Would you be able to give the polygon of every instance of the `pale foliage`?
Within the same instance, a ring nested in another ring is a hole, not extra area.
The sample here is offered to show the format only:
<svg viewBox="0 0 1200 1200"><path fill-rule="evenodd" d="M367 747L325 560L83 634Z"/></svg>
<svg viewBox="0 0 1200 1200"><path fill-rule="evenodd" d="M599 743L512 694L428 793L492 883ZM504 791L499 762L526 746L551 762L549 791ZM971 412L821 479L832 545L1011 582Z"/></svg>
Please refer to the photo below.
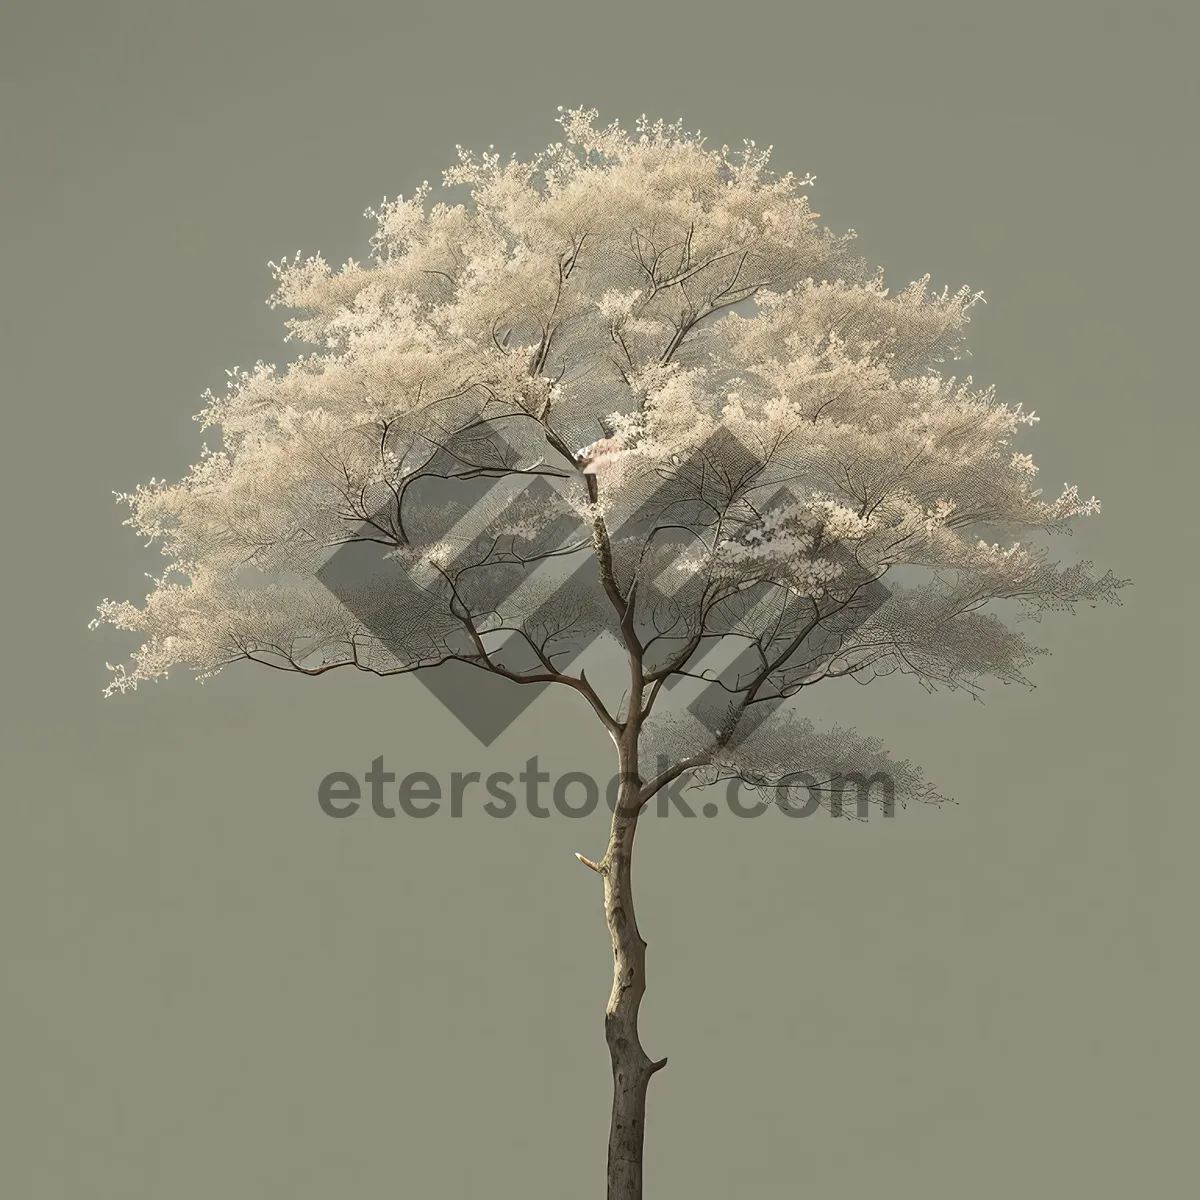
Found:
<svg viewBox="0 0 1200 1200"><path fill-rule="evenodd" d="M943 370L959 356L976 292L931 292L926 278L894 293L852 253L853 231L841 237L820 226L804 194L812 179L770 173L768 149L714 150L676 125L640 121L632 135L581 109L562 114L563 139L528 161L461 152L444 183L470 189L464 204L431 203L429 186L367 212L377 223L369 266L351 261L336 272L319 256L271 264L278 287L270 303L295 310L288 335L318 348L287 366L233 371L224 396L207 395L200 421L224 440L175 485L153 480L122 497L136 531L159 545L171 564L142 607L105 600L98 621L141 634L145 642L108 688L119 692L184 665L207 677L238 658L314 673L344 664L384 673L428 668L452 656L490 667L481 632L510 627L535 646L543 674L554 674L555 645L583 622L637 641L644 695L606 724L648 712L668 674L685 673L707 638L740 637L759 647L763 678L745 683L733 717L770 694L787 697L823 678L903 670L927 683L974 688L984 676L1017 681L1036 650L982 607L993 600L1019 600L1032 613L1115 597L1121 581L1055 565L1028 538L1099 509L1071 486L1049 499L1034 485L1035 465L1014 439L1038 418ZM313 575L330 547L366 535L425 576L424 602L407 605L387 649ZM430 476L545 478L554 498L535 507L497 503L490 548L467 563L408 485ZM537 629L490 597L487 567L514 572L555 555L595 555L600 600L545 591ZM814 651L810 634L853 606L864 587L901 567L925 573L848 631ZM624 531L620 522L666 482L693 501L685 518L664 509L656 528ZM692 586L644 613L629 591L680 568ZM444 449L454 435L473 428L506 441L445 471ZM542 537L565 512L583 520L584 536L567 547ZM725 733L695 760L735 762L735 739ZM711 441L722 430L750 453L733 468ZM785 485L793 499L775 511L765 501ZM561 681L590 694L588 682L562 673Z"/></svg>

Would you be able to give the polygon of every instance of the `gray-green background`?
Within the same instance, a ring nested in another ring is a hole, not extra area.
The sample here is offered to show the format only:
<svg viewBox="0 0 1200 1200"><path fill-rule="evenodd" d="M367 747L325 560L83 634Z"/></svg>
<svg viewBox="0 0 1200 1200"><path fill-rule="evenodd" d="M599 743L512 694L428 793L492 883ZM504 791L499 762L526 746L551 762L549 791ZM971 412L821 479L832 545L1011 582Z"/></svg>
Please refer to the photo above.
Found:
<svg viewBox="0 0 1200 1200"><path fill-rule="evenodd" d="M84 628L101 597L140 599L160 561L123 528L110 492L183 471L198 453L200 393L224 388L224 367L288 359L266 262L297 251L366 257L365 207L439 175L457 144L529 152L554 137L557 104L597 105L606 119L664 115L723 142L774 143L778 167L817 174L813 206L901 284L928 271L937 285L982 287L968 370L1045 418L1029 441L1049 492L1068 479L1105 506L1064 549L1134 577L1123 606L1049 622L1035 693L996 687L982 705L899 681L814 691L813 715L850 720L919 762L960 804L867 822L651 819L639 839L638 894L650 959L643 1041L671 1063L650 1087L647 1197L1000 1198L1194 1194L1196 1098L1193 731L1196 261L1196 22L1187 5L1076 3L643 4L117 3L8 3L0 27L3 218L4 700L2 1087L0 1191L16 1200L601 1196L611 1080L601 1024L611 975L598 883L571 855L603 851L604 820L323 817L315 787L329 770L365 771L376 754L395 770L518 770L534 752L549 771L609 772L608 744L582 704L544 702L484 752L412 682L292 678L246 667L200 687L186 677L103 702L104 662L124 659L129 639Z"/></svg>

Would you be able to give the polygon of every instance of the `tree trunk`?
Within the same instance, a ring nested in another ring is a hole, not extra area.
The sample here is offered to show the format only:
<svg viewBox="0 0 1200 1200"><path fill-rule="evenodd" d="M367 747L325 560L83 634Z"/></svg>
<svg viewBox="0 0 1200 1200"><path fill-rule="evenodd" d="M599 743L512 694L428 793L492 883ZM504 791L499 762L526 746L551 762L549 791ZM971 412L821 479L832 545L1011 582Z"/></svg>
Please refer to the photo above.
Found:
<svg viewBox="0 0 1200 1200"><path fill-rule="evenodd" d="M644 1127L647 1087L650 1077L666 1064L666 1059L652 1063L641 1044L638 1032L638 1014L645 987L645 943L642 939L636 921L631 888L631 855L639 813L635 806L639 782L634 771L627 771L623 761L622 783L608 849L603 862L605 910L614 952L614 984L606 1012L605 1029L613 1070L614 1092L607 1165L607 1200L642 1200Z"/></svg>

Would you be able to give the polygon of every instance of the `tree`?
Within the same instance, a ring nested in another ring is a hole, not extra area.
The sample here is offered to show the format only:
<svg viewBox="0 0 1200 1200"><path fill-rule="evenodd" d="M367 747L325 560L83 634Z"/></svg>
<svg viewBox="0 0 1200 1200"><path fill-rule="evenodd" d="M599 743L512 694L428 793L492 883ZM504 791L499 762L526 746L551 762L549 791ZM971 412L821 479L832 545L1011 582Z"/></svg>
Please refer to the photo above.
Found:
<svg viewBox="0 0 1200 1200"><path fill-rule="evenodd" d="M470 189L464 204L429 203L429 185L366 213L377 222L372 263L333 270L320 255L271 265L278 285L270 303L293 309L289 335L319 348L287 366L232 370L226 396L207 394L199 419L224 437L176 485L154 480L118 497L133 510L128 522L171 560L143 607L105 601L96 620L144 636L131 670L116 668L109 695L187 665L204 678L241 659L312 676L345 666L386 676L456 666L577 693L614 742L620 781L607 848L586 866L600 876L615 965L605 1027L615 1080L607 1175L609 1200L640 1198L647 1083L666 1064L647 1055L637 1034L646 963L630 885L634 834L648 801L679 778L747 785L784 806L796 769L817 765L832 795L851 773L887 773L901 802L939 798L917 769L849 730L819 731L784 702L825 679L907 673L923 684L976 691L986 677L1016 683L1039 650L984 607L1010 601L1030 616L1118 598L1123 582L1083 564L1063 567L1027 540L1099 509L1072 487L1043 499L1031 458L1011 443L1036 417L942 370L961 353L976 292L931 292L927 277L893 294L853 251L854 236L820 227L803 190L814 181L769 171L769 149L713 150L674 123L598 126L594 109L562 113L564 139L526 161L463 152L443 182ZM333 546L379 546L405 583L334 597L318 575ZM608 632L622 648L628 679L618 704L566 661L580 632ZM664 691L680 679L705 684L689 715L665 712ZM734 668L717 674L700 663L717 642L742 648ZM461 522L482 484L487 518L474 534L447 537Z"/></svg>

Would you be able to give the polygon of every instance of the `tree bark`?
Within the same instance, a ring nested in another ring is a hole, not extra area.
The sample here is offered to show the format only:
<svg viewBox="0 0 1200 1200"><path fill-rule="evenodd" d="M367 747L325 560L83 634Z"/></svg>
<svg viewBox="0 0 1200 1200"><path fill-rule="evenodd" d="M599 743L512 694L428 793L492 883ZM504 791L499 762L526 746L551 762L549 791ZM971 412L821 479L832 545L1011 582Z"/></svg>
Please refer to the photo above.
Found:
<svg viewBox="0 0 1200 1200"><path fill-rule="evenodd" d="M635 751L622 754L622 782L613 819L608 850L600 866L604 881L605 913L611 936L614 959L614 980L605 1018L605 1031L612 1064L614 1090L607 1165L607 1200L642 1200L644 1129L647 1088L650 1077L666 1064L666 1059L653 1063L639 1042L638 1015L645 988L645 943L638 930L631 886L631 861L640 803Z"/></svg>

